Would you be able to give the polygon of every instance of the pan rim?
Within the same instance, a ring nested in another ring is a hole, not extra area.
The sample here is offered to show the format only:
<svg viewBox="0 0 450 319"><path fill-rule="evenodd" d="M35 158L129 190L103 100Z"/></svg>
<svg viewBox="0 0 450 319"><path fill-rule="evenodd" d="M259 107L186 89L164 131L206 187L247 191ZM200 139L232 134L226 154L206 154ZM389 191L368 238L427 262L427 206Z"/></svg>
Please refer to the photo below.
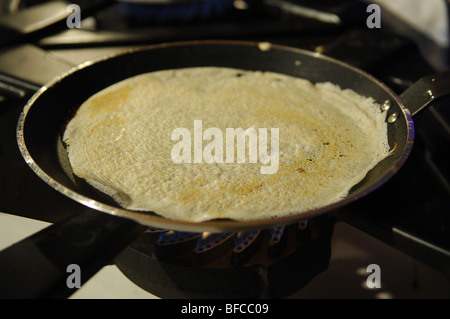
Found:
<svg viewBox="0 0 450 319"><path fill-rule="evenodd" d="M258 48L261 42L228 40L197 40L193 41L183 41L154 44L126 50L82 63L50 81L40 88L27 102L19 118L16 131L19 150L28 166L45 182L57 191L81 204L94 210L116 216L130 219L144 225L158 228L194 232L222 232L252 230L287 225L333 211L365 196L381 186L397 173L406 161L413 147L414 135L414 125L412 115L399 96L381 81L364 71L339 60L327 56L321 53L270 43L269 50L274 49L300 53L315 58L328 61L350 70L372 81L386 92L400 108L407 123L407 136L405 146L399 159L384 176L363 190L354 193L335 203L305 212L295 213L269 219L239 220L214 220L202 222L193 222L168 219L154 213L134 211L106 204L83 195L63 185L46 173L36 162L28 150L24 135L25 124L28 113L37 100L50 88L79 70L84 69L94 64L128 54L132 54L136 52L176 46L215 45L240 45Z"/></svg>

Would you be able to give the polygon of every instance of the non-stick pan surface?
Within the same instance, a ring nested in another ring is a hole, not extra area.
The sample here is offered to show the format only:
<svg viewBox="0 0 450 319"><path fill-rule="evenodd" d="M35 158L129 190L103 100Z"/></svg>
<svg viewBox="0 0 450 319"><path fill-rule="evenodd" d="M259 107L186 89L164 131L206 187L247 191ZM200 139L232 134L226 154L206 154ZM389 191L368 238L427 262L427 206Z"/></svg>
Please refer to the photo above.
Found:
<svg viewBox="0 0 450 319"><path fill-rule="evenodd" d="M26 161L39 176L56 190L89 207L102 212L132 219L142 224L167 229L198 232L206 231L219 232L267 228L271 226L288 224L330 211L358 199L380 186L396 173L410 153L414 137L414 128L411 114L398 96L376 79L362 71L340 62L318 54L297 49L273 45L268 48L257 43L222 41L202 41L165 44L152 46L127 52L92 63L82 65L50 83L37 92L26 105L18 124L18 141L20 149ZM368 173L367 177L352 189L348 197L338 203L312 211L297 213L284 217L251 221L216 220L200 223L171 220L161 217L152 212L137 212L124 209L108 198L77 180L71 173L60 138L65 124L84 101L97 92L117 82L138 74L159 70L196 66L216 66L252 70L271 71L306 78L313 82L331 81L344 89L349 88L362 95L371 97L382 106L388 100L391 106L385 111L387 120L389 119L388 131L391 154Z"/></svg>

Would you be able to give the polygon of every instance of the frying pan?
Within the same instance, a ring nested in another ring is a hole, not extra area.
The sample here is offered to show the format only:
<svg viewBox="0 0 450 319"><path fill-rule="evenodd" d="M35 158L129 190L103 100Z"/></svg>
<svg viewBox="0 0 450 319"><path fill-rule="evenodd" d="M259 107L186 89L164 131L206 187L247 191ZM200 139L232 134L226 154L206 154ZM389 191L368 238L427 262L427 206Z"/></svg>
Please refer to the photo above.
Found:
<svg viewBox="0 0 450 319"><path fill-rule="evenodd" d="M326 213L359 199L381 186L399 170L410 154L414 138L414 125L412 117L435 100L450 93L450 73L431 75L421 79L399 96L385 85L370 75L349 65L317 53L277 45L263 46L255 42L217 41L191 41L156 45L128 51L93 62L89 62L79 66L44 86L28 101L20 117L17 128L17 141L24 159L35 173L56 190L91 209L93 218L101 215L110 220L121 220L117 224L131 223L126 232L138 234L147 226L188 232L232 232L286 225ZM166 219L152 212L139 212L123 209L108 197L92 188L73 176L61 139L64 126L80 105L93 94L117 82L136 75L157 70L181 68L196 66L216 66L252 70L271 71L308 79L313 82L331 82L337 84L343 89L351 89L363 96L371 97L380 104L388 122L388 137L390 148L390 155L373 168L362 181L353 187L346 198L334 204L307 212L297 213L288 216L251 221L215 220L199 223ZM89 221L75 223L78 228ZM64 223L74 223L70 218ZM62 225L56 224L50 227L57 228ZM117 236L126 236L119 232ZM129 236L131 241L136 236Z"/></svg>

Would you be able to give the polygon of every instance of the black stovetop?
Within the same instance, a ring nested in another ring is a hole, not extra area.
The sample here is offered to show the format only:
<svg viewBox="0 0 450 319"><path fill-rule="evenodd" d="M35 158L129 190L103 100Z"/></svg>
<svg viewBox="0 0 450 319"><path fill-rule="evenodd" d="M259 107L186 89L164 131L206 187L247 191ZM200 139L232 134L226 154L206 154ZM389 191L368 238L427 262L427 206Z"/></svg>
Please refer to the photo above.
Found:
<svg viewBox="0 0 450 319"><path fill-rule="evenodd" d="M18 84L29 95L0 100L0 125L2 132L0 136L0 211L12 214L51 222L55 222L85 208L56 192L35 176L22 159L15 141L15 132L17 120L23 107L34 88L45 83L48 79L86 60L129 47L168 41L204 38L216 38L260 40L284 44L311 50L320 50L327 54L346 61L373 74L399 93L420 77L437 71L431 66L414 41L390 32L384 28L377 30L368 29L365 24L366 13L350 14L341 7L331 10L342 17L346 23L338 25L303 18L281 15L277 12L262 10L260 6L250 2L255 8L248 12L216 13L213 19L148 24L141 20L133 24L121 14L117 4L107 5L92 15L97 24L91 29L68 29L64 27L51 28L45 32L34 32L18 36L0 47L0 79L10 83L16 80L34 83L30 90L24 82ZM398 174L378 190L355 203L331 213L332 218L349 224L450 276L450 177L448 166L450 155L449 113L448 100L444 100L415 117L416 139L412 154Z"/></svg>

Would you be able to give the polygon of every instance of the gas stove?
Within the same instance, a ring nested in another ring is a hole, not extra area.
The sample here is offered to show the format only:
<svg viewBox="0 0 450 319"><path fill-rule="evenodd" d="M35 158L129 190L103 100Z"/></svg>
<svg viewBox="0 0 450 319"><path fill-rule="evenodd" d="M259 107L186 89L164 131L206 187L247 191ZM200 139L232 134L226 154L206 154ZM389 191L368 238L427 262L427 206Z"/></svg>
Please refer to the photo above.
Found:
<svg viewBox="0 0 450 319"><path fill-rule="evenodd" d="M448 170L450 137L450 114L449 101L444 99L415 118L417 135L412 154L400 172L380 189L356 202L325 215L298 224L239 233L213 234L184 233L166 229L148 229L90 280L73 294L71 298L444 298L450 298L450 174ZM367 27L367 2L343 1L338 5L331 1L204 1L152 1L137 3L130 1L51 1L23 1L20 6L0 16L1 33L0 48L0 126L3 132L0 136L0 248L4 248L25 237L68 216L82 212L87 209L56 192L39 179L27 166L16 145L15 132L18 117L26 101L34 91L51 79L81 63L132 48L156 43L196 39L237 39L269 42L293 46L330 55L367 71L400 93L422 76L447 69L446 49L395 25L386 18L379 30ZM381 268L381 288L367 286L371 264ZM66 10L70 4L77 4L73 12L81 14L80 27L69 28L69 23L78 22ZM2 291L1 296L8 296L8 291Z"/></svg>

